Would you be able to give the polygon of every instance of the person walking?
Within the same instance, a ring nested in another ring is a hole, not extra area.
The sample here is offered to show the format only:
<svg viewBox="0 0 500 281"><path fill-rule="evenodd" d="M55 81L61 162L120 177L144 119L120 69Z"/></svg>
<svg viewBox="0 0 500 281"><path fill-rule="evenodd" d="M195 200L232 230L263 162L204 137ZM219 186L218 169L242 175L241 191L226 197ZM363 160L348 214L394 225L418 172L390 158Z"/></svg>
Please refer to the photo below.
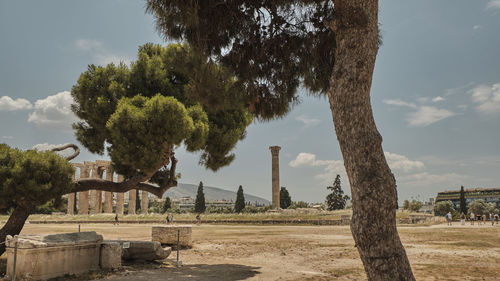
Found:
<svg viewBox="0 0 500 281"><path fill-rule="evenodd" d="M465 225L466 215L462 212L460 217L461 219L461 225Z"/></svg>
<svg viewBox="0 0 500 281"><path fill-rule="evenodd" d="M474 225L475 215L471 210L470 217L471 225Z"/></svg>
<svg viewBox="0 0 500 281"><path fill-rule="evenodd" d="M170 213L167 213L166 219L166 223L169 224L170 224Z"/></svg>
<svg viewBox="0 0 500 281"><path fill-rule="evenodd" d="M448 212L446 215L447 225L449 226L453 225L451 223L452 217L451 212Z"/></svg>
<svg viewBox="0 0 500 281"><path fill-rule="evenodd" d="M494 221L495 219L496 224L498 224L499 218L499 216L497 212L494 216Z"/></svg>
<svg viewBox="0 0 500 281"><path fill-rule="evenodd" d="M494 218L492 213L489 213L489 218L493 227L494 224Z"/></svg>
<svg viewBox="0 0 500 281"><path fill-rule="evenodd" d="M114 224L118 225L119 223L119 221L118 214L115 214L114 223L112 224L116 225Z"/></svg>
<svg viewBox="0 0 500 281"><path fill-rule="evenodd" d="M199 213L198 213L196 217L196 224L200 225L201 223L201 217Z"/></svg>

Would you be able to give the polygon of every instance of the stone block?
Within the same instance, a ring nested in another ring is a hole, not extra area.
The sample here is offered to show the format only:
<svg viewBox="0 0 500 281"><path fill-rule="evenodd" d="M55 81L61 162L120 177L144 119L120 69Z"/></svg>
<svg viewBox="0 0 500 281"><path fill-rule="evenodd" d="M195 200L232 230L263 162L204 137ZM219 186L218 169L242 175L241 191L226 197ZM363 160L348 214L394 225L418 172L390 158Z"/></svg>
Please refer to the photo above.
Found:
<svg viewBox="0 0 500 281"><path fill-rule="evenodd" d="M105 242L116 242L120 244L122 248L121 256L123 260L142 260L146 261L161 260L167 258L171 252L171 248L167 247L163 248L159 242L153 241L134 241L112 240L111 240ZM123 247L124 242L128 244L128 247Z"/></svg>
<svg viewBox="0 0 500 281"><path fill-rule="evenodd" d="M122 251L122 246L120 243L116 242L111 242L105 241L101 244L100 255L100 265L102 269L116 269L121 267Z"/></svg>
<svg viewBox="0 0 500 281"><path fill-rule="evenodd" d="M99 259L100 245L102 241L102 236L92 232L84 232L39 236L32 236L24 235L7 238L7 276L13 276L14 262L14 249L16 241L18 242L17 260L16 269L16 276L21 279L36 280L44 280L68 274L80 274L91 270L95 270L99 269Z"/></svg>
<svg viewBox="0 0 500 281"><path fill-rule="evenodd" d="M171 246L175 248L177 245L178 233L180 234L179 241L181 247L185 247L192 248L192 229L191 225L169 225L167 226L152 226L152 241L158 241L163 245L167 245Z"/></svg>

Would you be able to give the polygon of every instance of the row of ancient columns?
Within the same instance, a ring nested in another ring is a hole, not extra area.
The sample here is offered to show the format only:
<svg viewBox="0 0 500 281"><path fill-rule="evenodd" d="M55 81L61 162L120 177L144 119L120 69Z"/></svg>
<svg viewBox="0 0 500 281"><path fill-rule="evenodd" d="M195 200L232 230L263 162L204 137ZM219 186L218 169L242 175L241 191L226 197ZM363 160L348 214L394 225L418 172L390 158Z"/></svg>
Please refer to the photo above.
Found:
<svg viewBox="0 0 500 281"><path fill-rule="evenodd" d="M77 210L78 214L86 214L113 213L113 192L104 192L104 209L103 206L103 192L99 190L89 190L91 191L78 192L76 198L73 193L68 196L68 207L67 212L70 216L74 214L75 202L77 205ZM110 181L115 181L114 173L110 161L96 160L96 162L85 161L83 164L79 163L73 163L75 170L79 168L80 174L79 179L89 178L98 179L102 179L105 171L105 180ZM136 214L136 189L128 191L128 214ZM116 214L120 215L124 215L125 193L116 193ZM148 212L149 199L147 191L142 191L141 196L141 214L147 214ZM117 174L117 182L120 182L124 180L123 175ZM75 172L74 179L76 179L76 170Z"/></svg>

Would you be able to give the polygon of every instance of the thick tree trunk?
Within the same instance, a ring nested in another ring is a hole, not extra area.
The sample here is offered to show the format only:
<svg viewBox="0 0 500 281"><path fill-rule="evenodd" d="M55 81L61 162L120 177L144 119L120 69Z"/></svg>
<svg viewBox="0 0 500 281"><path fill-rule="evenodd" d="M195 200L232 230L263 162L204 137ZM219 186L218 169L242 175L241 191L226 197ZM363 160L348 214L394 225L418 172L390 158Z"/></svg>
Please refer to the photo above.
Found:
<svg viewBox="0 0 500 281"><path fill-rule="evenodd" d="M31 210L27 208L21 207L16 207L6 223L0 230L0 243L5 242L7 235L12 235L10 236L18 235L21 231L26 221L29 216ZM5 251L5 243L0 244L0 255L2 255Z"/></svg>
<svg viewBox="0 0 500 281"><path fill-rule="evenodd" d="M382 147L382 138L375 125L370 100L370 90L378 47L378 0L356 0L344 1L336 0L334 18L328 25L335 31L336 39L335 64L331 79L331 87L328 94L337 137L339 142L351 188L353 209L351 229L355 242L369 280L415 280L410 264L396 228L396 215L397 199L395 179L386 161Z"/></svg>

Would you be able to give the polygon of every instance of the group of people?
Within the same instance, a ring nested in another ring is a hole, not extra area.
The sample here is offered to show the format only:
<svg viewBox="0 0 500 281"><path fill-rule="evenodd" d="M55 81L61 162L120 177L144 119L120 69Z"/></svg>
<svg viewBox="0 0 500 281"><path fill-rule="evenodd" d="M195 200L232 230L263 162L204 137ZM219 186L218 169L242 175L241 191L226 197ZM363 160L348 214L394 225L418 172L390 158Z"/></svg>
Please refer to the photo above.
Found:
<svg viewBox="0 0 500 281"><path fill-rule="evenodd" d="M166 217L166 223L169 224L173 224L174 222L174 218L172 213L168 213ZM196 219L196 224L201 224L201 215L199 214L197 214Z"/></svg>
<svg viewBox="0 0 500 281"><path fill-rule="evenodd" d="M484 224L486 224L488 218L490 219L491 225L498 224L499 218L499 214L497 214L489 213L489 217L487 214L480 215L476 215L472 212L471 211L469 218L470 223L471 221L471 225L474 225L474 222L477 221L477 225L481 225L481 221ZM447 222L448 225L452 225L452 216L451 212L449 212L445 215ZM460 216L461 221L461 225L465 225L465 222L467 218L467 216L462 212Z"/></svg>

